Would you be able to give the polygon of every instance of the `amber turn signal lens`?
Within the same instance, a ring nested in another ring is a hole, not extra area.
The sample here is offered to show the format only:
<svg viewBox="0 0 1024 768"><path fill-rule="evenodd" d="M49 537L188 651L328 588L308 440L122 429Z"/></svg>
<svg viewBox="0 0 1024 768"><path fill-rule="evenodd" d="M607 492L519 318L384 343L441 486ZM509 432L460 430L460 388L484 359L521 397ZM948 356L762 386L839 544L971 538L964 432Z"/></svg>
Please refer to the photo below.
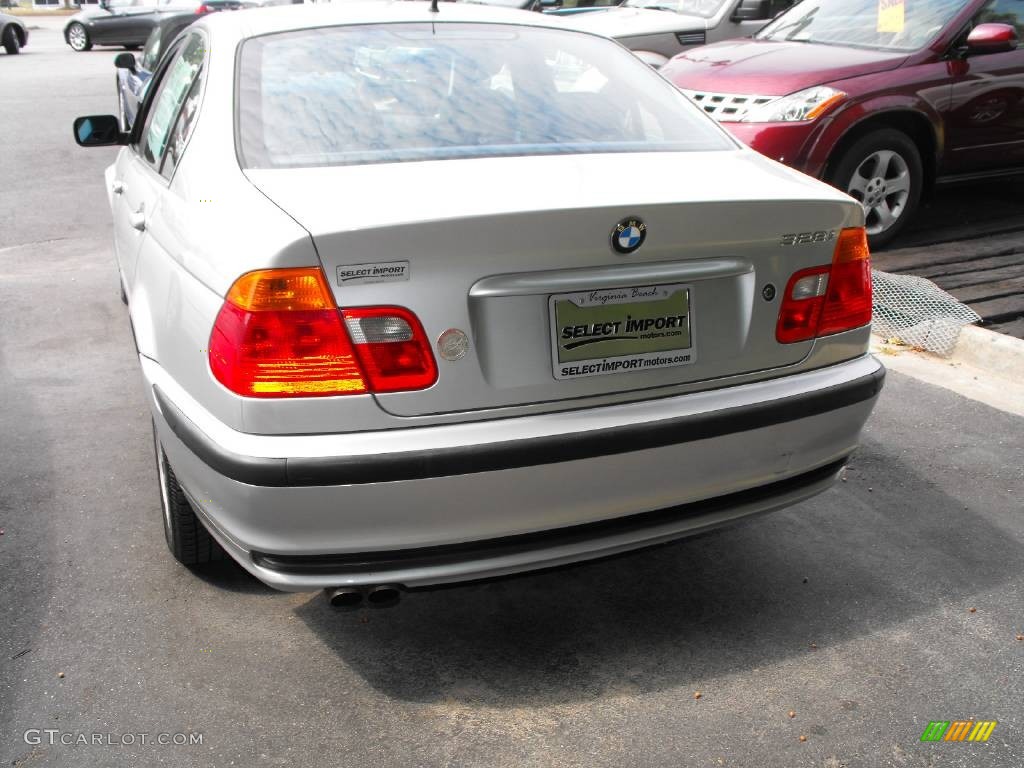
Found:
<svg viewBox="0 0 1024 768"><path fill-rule="evenodd" d="M232 286L226 298L228 302L245 311L290 311L335 309L330 290L320 268L286 268L249 272L238 279Z"/></svg>
<svg viewBox="0 0 1024 768"><path fill-rule="evenodd" d="M867 235L864 227L842 229L839 234L833 258L833 265L843 263L870 259Z"/></svg>

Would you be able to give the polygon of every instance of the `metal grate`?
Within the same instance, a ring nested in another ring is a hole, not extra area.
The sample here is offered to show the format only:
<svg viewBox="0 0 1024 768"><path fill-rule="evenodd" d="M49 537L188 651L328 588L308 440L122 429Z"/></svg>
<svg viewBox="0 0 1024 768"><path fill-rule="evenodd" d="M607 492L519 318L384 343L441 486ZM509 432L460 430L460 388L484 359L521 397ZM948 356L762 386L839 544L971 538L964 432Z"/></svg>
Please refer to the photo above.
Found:
<svg viewBox="0 0 1024 768"><path fill-rule="evenodd" d="M684 94L707 113L718 120L733 121L741 120L751 108L770 103L780 97L770 96L746 95L703 92L681 89Z"/></svg>
<svg viewBox="0 0 1024 768"><path fill-rule="evenodd" d="M982 320L980 316L927 279L908 275L896 275L872 270L873 308L872 332L886 339L895 339L907 345L948 357L952 353L963 326Z"/></svg>
<svg viewBox="0 0 1024 768"><path fill-rule="evenodd" d="M704 45L706 41L706 33L703 29L698 31L684 32L677 32L676 37L679 44L683 46L698 45Z"/></svg>

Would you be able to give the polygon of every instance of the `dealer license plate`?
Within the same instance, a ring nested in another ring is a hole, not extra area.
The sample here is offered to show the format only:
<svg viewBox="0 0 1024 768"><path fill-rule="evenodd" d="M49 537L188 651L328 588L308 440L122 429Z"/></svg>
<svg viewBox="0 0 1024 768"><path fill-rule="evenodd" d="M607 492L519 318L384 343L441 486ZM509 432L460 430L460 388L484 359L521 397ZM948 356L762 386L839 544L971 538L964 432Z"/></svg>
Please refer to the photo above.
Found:
<svg viewBox="0 0 1024 768"><path fill-rule="evenodd" d="M660 285L591 291L554 295L548 299L552 331L552 357L554 378L561 380L607 374L637 372L691 364L695 361L691 285Z"/></svg>

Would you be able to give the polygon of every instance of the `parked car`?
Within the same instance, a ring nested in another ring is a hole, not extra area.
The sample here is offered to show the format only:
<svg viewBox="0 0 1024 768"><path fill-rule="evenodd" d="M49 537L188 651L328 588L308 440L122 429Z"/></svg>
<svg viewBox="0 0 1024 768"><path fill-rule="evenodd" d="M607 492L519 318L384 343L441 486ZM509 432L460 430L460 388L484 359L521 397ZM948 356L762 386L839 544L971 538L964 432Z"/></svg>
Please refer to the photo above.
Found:
<svg viewBox="0 0 1024 768"><path fill-rule="evenodd" d="M621 4L622 0L462 0L466 2L487 5L493 5L502 7L564 15L589 12Z"/></svg>
<svg viewBox="0 0 1024 768"><path fill-rule="evenodd" d="M752 35L778 14L794 5L799 0L626 0L620 5L592 12L571 15L566 21L574 27L611 37L632 50L652 67L659 68L673 56L685 50L711 42Z"/></svg>
<svg viewBox="0 0 1024 768"><path fill-rule="evenodd" d="M155 23L138 60L132 53L122 53L115 58L116 76L116 86L118 97L118 115L121 121L122 130L129 131L133 123L140 103L155 69L163 54L178 35L203 14L197 13L181 13L179 14L163 14Z"/></svg>
<svg viewBox="0 0 1024 768"><path fill-rule="evenodd" d="M183 34L159 63L130 137L111 115L78 118L73 133L81 146L123 145L106 178L114 224L115 252L152 416L165 536L175 558L194 566L225 551L257 578L283 591L328 588L334 604L394 601L400 589L477 579L596 558L676 538L803 500L830 486L853 450L883 382L883 368L868 354L871 284L862 208L845 194L745 148L636 57L603 36L572 31L546 15L468 5L407 2L320 5L271 13L207 14Z"/></svg>
<svg viewBox="0 0 1024 768"><path fill-rule="evenodd" d="M203 5L202 0L192 3L183 0L105 0L97 6L70 16L64 27L64 40L74 51L83 52L91 50L94 45L108 45L121 46L130 50L140 48L146 41L154 24L166 13L197 12L206 12L214 9L209 4Z"/></svg>
<svg viewBox="0 0 1024 768"><path fill-rule="evenodd" d="M28 40L28 32L26 27L22 21L15 17L4 14L0 14L0 44L8 54L18 54L22 48L26 47Z"/></svg>
<svg viewBox="0 0 1024 768"><path fill-rule="evenodd" d="M847 191L864 206L872 248L889 243L909 222L924 190L933 184L1024 172L1024 51L1017 42L1024 29L1024 4L1018 0L924 0L895 6L901 11L888 17L877 2L842 0L806 0L749 40L727 42L689 51L673 59L661 72L740 139L769 156Z"/></svg>

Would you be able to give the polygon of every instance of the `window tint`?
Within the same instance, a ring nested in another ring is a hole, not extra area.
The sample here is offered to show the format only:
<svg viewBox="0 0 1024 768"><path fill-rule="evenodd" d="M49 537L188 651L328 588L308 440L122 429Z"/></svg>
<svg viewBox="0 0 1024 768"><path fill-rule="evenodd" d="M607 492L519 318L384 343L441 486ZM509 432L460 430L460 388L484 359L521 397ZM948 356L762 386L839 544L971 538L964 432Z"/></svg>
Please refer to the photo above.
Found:
<svg viewBox="0 0 1024 768"><path fill-rule="evenodd" d="M192 34L174 54L153 96L141 136L139 149L143 158L158 170L171 137L171 132L183 103L197 78L204 59L205 45L200 35Z"/></svg>
<svg viewBox="0 0 1024 768"><path fill-rule="evenodd" d="M575 32L493 24L440 23L371 25L307 30L252 38L243 45L239 79L239 124L243 158L249 167L311 166L529 154L730 149L733 145L716 125L698 112L684 96L625 49L606 39Z"/></svg>
<svg viewBox="0 0 1024 768"><path fill-rule="evenodd" d="M1024 40L1024 0L994 0L984 8L977 19L977 23L1002 23L1012 25L1017 29L1018 37Z"/></svg>

